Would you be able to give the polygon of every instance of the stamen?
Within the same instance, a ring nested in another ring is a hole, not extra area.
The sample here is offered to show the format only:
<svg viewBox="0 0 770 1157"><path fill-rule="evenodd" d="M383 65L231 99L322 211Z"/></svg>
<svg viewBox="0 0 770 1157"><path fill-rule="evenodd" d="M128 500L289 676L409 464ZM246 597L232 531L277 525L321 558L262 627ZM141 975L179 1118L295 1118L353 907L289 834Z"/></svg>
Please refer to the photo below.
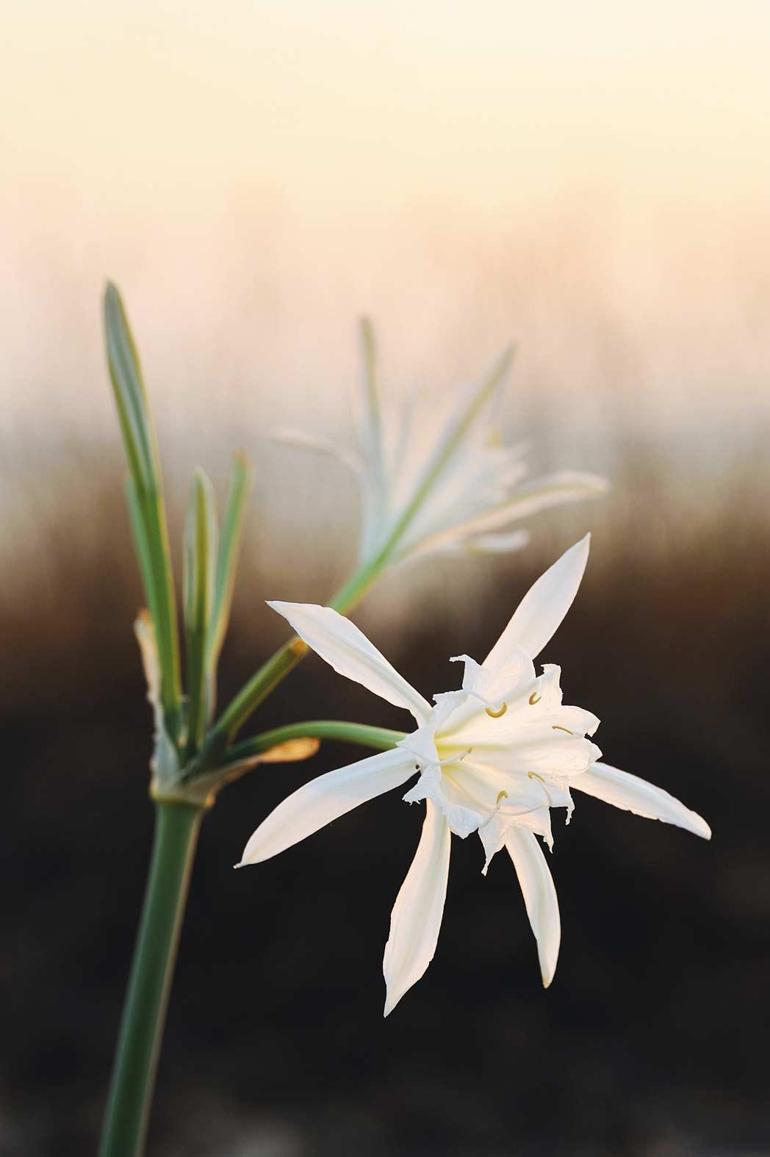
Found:
<svg viewBox="0 0 770 1157"><path fill-rule="evenodd" d="M509 795L507 791L503 789L498 794L496 798L496 807L498 807L503 799L507 799Z"/></svg>
<svg viewBox="0 0 770 1157"><path fill-rule="evenodd" d="M486 707L485 711L488 716L495 719L502 717L507 711L508 707L506 702L503 702L499 708Z"/></svg>
<svg viewBox="0 0 770 1157"><path fill-rule="evenodd" d="M436 767L440 769L446 766L457 763L461 763L472 753L472 748L470 747L460 753L433 760L426 760L420 757L414 750L404 747L403 749L416 758L415 769L419 772L428 767Z"/></svg>
<svg viewBox="0 0 770 1157"><path fill-rule="evenodd" d="M557 730L564 732L569 735L574 735L575 733L565 727L558 725L552 725L552 729Z"/></svg>
<svg viewBox="0 0 770 1157"><path fill-rule="evenodd" d="M447 757L442 760L439 760L439 766L444 766L453 763L462 763L471 753L473 748L469 748L457 756L453 756Z"/></svg>
<svg viewBox="0 0 770 1157"><path fill-rule="evenodd" d="M553 807L552 799L545 782L541 776L533 771L529 771L527 775L529 779L539 782L541 785L548 802L549 807Z"/></svg>
<svg viewBox="0 0 770 1157"><path fill-rule="evenodd" d="M537 692L532 692L528 699L529 705L535 705L541 700L542 696Z"/></svg>

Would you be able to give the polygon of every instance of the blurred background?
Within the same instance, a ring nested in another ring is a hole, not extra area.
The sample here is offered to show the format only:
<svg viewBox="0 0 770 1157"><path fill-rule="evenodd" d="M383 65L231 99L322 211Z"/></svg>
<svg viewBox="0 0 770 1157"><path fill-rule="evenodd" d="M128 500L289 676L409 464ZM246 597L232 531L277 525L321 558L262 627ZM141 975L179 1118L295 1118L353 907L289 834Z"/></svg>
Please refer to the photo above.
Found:
<svg viewBox="0 0 770 1157"><path fill-rule="evenodd" d="M191 468L200 461L222 489L232 450L246 449L257 467L221 696L232 693L284 636L264 598L326 600L355 557L356 501L341 467L270 443L270 428L287 424L349 442L349 399L358 371L355 318L369 312L380 334L383 381L396 392L418 381L440 392L477 378L511 338L519 348L502 419L507 437L530 442L532 470L592 469L612 478L609 497L532 520L533 546L509 558L403 567L370 595L356 618L401 670L428 694L454 682L449 654L484 654L532 578L588 528L594 531L593 556L578 604L544 658L563 664L566 696L603 717L598 739L609 761L663 785L712 822L712 844L583 799L552 860L562 910L563 948L554 987L543 993L518 885L501 856L483 881L478 842L456 843L444 927L435 964L385 1023L380 963L391 906L417 841L420 815L392 796L359 810L274 862L236 874L231 869L253 827L289 789L352 755L330 744L308 765L267 767L226 792L204 825L160 1073L149 1155L211 1157L650 1155L654 1157L755 1157L770 1154L766 1033L770 952L770 863L767 852L768 776L770 321L770 10L764 2L539 3L232 3L4 0L0 77L0 364L2 723L4 754L1 1157L94 1152L143 884L152 823L146 795L150 721L130 626L141 599L122 500L123 459L103 359L98 300L107 275L124 291L156 412L176 542ZM399 727L402 717L309 659L262 711L259 728L305 717L344 717Z"/></svg>

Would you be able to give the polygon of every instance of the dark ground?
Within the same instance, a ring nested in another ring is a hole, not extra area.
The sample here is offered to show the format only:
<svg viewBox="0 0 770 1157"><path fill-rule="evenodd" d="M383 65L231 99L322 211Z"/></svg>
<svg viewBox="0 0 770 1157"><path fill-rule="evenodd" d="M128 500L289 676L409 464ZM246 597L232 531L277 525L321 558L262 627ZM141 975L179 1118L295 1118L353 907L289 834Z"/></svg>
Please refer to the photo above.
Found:
<svg viewBox="0 0 770 1157"><path fill-rule="evenodd" d="M308 765L266 767L227 791L204 823L161 1067L149 1157L463 1157L756 1156L770 1154L768 1019L770 924L768 670L770 666L767 527L681 535L684 545L644 558L642 549L599 558L569 619L543 658L561 662L568 699L592 709L604 720L597 738L608 760L661 784L707 817L715 833L711 844L580 797L572 826L558 829L553 866L563 915L563 944L555 984L544 993L514 871L500 856L484 881L478 841L454 842L447 909L438 954L427 975L384 1023L381 960L391 906L416 845L420 816L392 794L357 811L274 861L239 873L231 869L253 827L290 787L352 755L330 744ZM139 598L125 544L110 534L90 559L63 562L64 583L31 641L23 614L7 622L2 726L5 774L2 843L5 906L0 957L5 1004L0 1118L1 1157L93 1153L147 864L152 818L145 796L149 720L129 625ZM478 568L487 581L471 614L452 620L415 606L418 629L400 648L387 629L376 634L377 643L426 693L445 688L457 673L444 660L456 652L485 653L538 564L533 554ZM399 727L401 715L309 660L268 705L262 727L302 717L339 716ZM242 592L223 680L232 690L280 635L266 612L254 611Z"/></svg>

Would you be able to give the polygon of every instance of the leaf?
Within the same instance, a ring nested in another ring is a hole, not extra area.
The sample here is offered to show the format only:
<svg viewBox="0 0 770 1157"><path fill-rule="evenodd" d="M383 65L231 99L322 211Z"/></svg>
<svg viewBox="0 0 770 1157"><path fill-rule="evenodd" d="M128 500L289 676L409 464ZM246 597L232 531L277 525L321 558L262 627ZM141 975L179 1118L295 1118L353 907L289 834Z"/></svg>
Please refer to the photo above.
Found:
<svg viewBox="0 0 770 1157"><path fill-rule="evenodd" d="M192 777L176 785L168 792L153 790L154 798L169 798L211 806L220 790L228 784L240 778L259 764L268 763L294 762L309 758L316 753L320 744L318 739L306 737L290 740L276 745L270 749L232 762Z"/></svg>
<svg viewBox="0 0 770 1157"><path fill-rule="evenodd" d="M187 739L188 757L198 749L205 733L208 711L207 647L214 587L215 562L217 547L217 526L213 489L209 480L201 469L195 474L186 518L183 583L187 708Z"/></svg>
<svg viewBox="0 0 770 1157"><path fill-rule="evenodd" d="M217 665L230 617L237 564L241 544L245 507L251 483L251 468L245 456L238 454L234 459L216 562L216 574L213 601L209 625L206 663L210 682L214 682Z"/></svg>
<svg viewBox="0 0 770 1157"><path fill-rule="evenodd" d="M148 611L143 610L135 621L134 630L139 645L147 687L147 698L152 708L154 720L154 748L150 763L154 781L161 789L173 787L179 781L180 765L177 749L166 729L164 713L161 705L160 690L161 678L155 632L152 617Z"/></svg>
<svg viewBox="0 0 770 1157"><path fill-rule="evenodd" d="M176 606L160 465L155 433L137 350L119 293L114 285L108 284L104 297L104 320L108 365L131 477L129 508L146 597L153 616L160 679L159 696L172 734L177 735L181 694Z"/></svg>

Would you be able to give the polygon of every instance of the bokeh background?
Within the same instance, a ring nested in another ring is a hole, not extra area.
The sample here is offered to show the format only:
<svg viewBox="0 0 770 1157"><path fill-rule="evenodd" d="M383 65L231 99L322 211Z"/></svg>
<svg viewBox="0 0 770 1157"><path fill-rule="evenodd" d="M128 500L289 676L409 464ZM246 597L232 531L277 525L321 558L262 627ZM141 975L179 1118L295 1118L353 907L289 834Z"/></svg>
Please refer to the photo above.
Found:
<svg viewBox="0 0 770 1157"><path fill-rule="evenodd" d="M398 666L427 693L450 685L449 654L484 654L533 576L589 527L594 554L578 604L544 657L562 663L568 696L603 717L598 739L609 760L664 785L712 821L712 844L583 799L552 860L565 926L557 981L543 993L517 882L501 856L484 882L478 843L456 844L442 939L429 974L384 1023L380 962L391 905L417 841L419 813L388 797L365 807L274 862L235 874L231 868L252 828L292 786L351 755L329 744L310 765L268 767L226 792L204 826L170 1015L149 1152L160 1157L432 1157L757 1156L770 1154L767 1035L770 908L768 719L770 340L770 10L764 2L539 3L246 3L3 0L0 81L0 454L0 605L3 744L0 1143L2 1157L93 1153L141 896L152 821L145 794L150 726L130 625L141 599L122 503L123 460L100 347L99 296L106 275L121 284L140 343L160 434L176 541L191 467L202 462L222 488L231 450L245 448L257 469L221 694L232 691L284 637L264 598L327 599L355 555L356 501L341 468L274 445L269 430L287 424L349 440L349 398L358 371L354 319L366 310L380 332L383 378L394 391L420 381L440 392L477 377L511 337L519 348L502 420L507 437L529 440L533 469L586 468L609 475L609 497L533 520L533 545L519 556L402 568L368 597L357 618ZM333 715L399 727L400 716L309 659L263 711L259 725Z"/></svg>

